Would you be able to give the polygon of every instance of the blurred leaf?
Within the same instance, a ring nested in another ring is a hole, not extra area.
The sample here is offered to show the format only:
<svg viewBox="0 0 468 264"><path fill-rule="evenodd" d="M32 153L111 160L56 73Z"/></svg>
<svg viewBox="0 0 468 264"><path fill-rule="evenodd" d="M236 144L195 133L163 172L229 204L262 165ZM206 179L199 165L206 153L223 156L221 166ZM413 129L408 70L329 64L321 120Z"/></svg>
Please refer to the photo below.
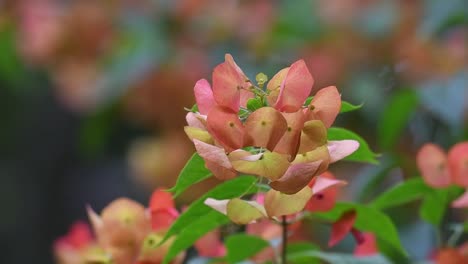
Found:
<svg viewBox="0 0 468 264"><path fill-rule="evenodd" d="M378 239L379 248L383 254L388 254L387 250L383 251L383 247L381 247L381 241L390 246L393 251L403 256L408 256L400 241L396 228L390 218L379 210L365 205L348 203L337 203L335 207L331 211L323 213L318 213L312 214L318 217L333 222L337 221L343 213L352 209L356 209L357 215L355 226L356 228L362 231L368 231L374 233ZM388 257L393 257L389 253Z"/></svg>
<svg viewBox="0 0 468 264"><path fill-rule="evenodd" d="M17 44L15 40L16 39L14 26L4 22L0 28L0 78L10 84L5 87L14 87L21 88L20 86L24 81L30 78L24 78L26 75L26 70L19 57L17 53L16 46Z"/></svg>
<svg viewBox="0 0 468 264"><path fill-rule="evenodd" d="M365 140L355 133L346 129L336 127L332 127L328 129L328 140L341 140L350 139L358 141L360 144L359 148L352 154L345 158L345 160L352 161L363 162L375 164L379 162L375 159L378 155L371 150Z"/></svg>
<svg viewBox="0 0 468 264"><path fill-rule="evenodd" d="M320 250L318 246L314 244L306 242L297 242L295 243L289 243L287 246L287 262L293 264L319 264L321 263L318 257L311 255Z"/></svg>
<svg viewBox="0 0 468 264"><path fill-rule="evenodd" d="M226 216L216 211L212 210L203 215L192 219L190 223L185 226L176 237L173 243L164 258L163 263L168 263L181 252L185 250L194 245L195 242L201 237L210 231L222 225L229 223L229 218Z"/></svg>
<svg viewBox="0 0 468 264"><path fill-rule="evenodd" d="M400 183L394 186L382 194L369 204L371 206L377 209L384 209L404 204L413 201L422 197L433 189L426 185L421 177L416 177Z"/></svg>
<svg viewBox="0 0 468 264"><path fill-rule="evenodd" d="M447 207L449 207L450 203L460 195L463 190L459 187L454 186L449 188L439 189L433 189L428 192L425 196L419 212L421 218L435 226L439 226L443 220Z"/></svg>
<svg viewBox="0 0 468 264"><path fill-rule="evenodd" d="M379 159L379 166L375 166L371 167L365 172L362 173L361 177L368 180L367 182L362 184L362 188L359 192L358 201L362 203L366 203L366 202L371 200L371 198L376 196L381 190L381 186L385 179L389 174L398 164L396 160L393 156L389 155L384 155L383 158Z"/></svg>
<svg viewBox="0 0 468 264"><path fill-rule="evenodd" d="M340 113L344 113L354 111L359 109L362 108L363 104L358 105L354 105L348 102L344 101L342 101L341 110L340 108Z"/></svg>
<svg viewBox="0 0 468 264"><path fill-rule="evenodd" d="M215 211L211 208L205 205L204 202L207 198L213 198L218 200L235 198L247 194L251 194L257 192L257 188L255 184L257 182L257 178L252 176L241 176L225 182L217 186L192 203L185 212L181 214L169 229L165 236L163 241L165 241L172 236L177 236L176 241L180 241L171 246L170 253L165 258L164 263L167 263L180 252L192 244L197 239L218 226L229 222L227 217Z"/></svg>
<svg viewBox="0 0 468 264"><path fill-rule="evenodd" d="M379 141L379 145L384 149L391 149L397 142L398 138L405 127L412 113L418 104L418 96L414 91L409 89L405 89L400 91L394 95L389 99L389 103L385 108L379 123L377 136Z"/></svg>
<svg viewBox="0 0 468 264"><path fill-rule="evenodd" d="M205 163L203 159L196 153L194 153L182 170L179 175L176 182L175 186L167 191L173 192L175 197L176 197L182 193L188 188L194 184L199 182L212 176L212 173L205 167Z"/></svg>
<svg viewBox="0 0 468 264"><path fill-rule="evenodd" d="M101 152L107 146L108 146L111 139L111 135L114 130L119 112L119 107L118 103L112 103L114 104L109 104L86 117L80 129L80 147L83 152L87 154L95 154Z"/></svg>
<svg viewBox="0 0 468 264"><path fill-rule="evenodd" d="M256 236L241 234L230 235L226 240L225 243L227 250L227 255L226 257L229 263L237 263L246 259L253 256L265 248L269 246L268 242Z"/></svg>
<svg viewBox="0 0 468 264"><path fill-rule="evenodd" d="M381 255L370 256L366 257L356 257L351 254L322 252L315 250L310 251L305 251L301 253L296 254L292 259L291 263L315 263L313 262L295 262L294 257L298 256L299 258L310 257L311 261L319 259L331 264L391 264L391 262Z"/></svg>

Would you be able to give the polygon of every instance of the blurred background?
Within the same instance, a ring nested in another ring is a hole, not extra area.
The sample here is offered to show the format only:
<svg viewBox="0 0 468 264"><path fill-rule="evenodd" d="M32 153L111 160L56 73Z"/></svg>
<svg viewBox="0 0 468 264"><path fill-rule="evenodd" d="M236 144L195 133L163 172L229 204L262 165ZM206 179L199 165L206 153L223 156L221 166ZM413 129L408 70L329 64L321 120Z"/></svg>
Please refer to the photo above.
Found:
<svg viewBox="0 0 468 264"><path fill-rule="evenodd" d="M315 79L313 93L329 85L337 85L345 101L363 105L362 110L341 115L335 123L362 135L379 155L380 165L368 165L345 162L330 168L336 175L350 182L340 199L366 202L399 180L418 175L414 162L415 153L424 142L433 141L446 148L468 137L468 2L464 0L346 0L303 1L225 0L81 0L0 0L0 263L53 263L51 249L54 239L63 234L74 220L86 218L85 204L99 211L116 197L127 196L145 203L154 187L171 187L185 162L193 152L192 144L183 133L185 110L194 104L193 85L200 78L210 79L212 68L223 61L225 53L231 53L245 73L253 79L259 71L270 76L300 58L304 59ZM435 244L435 235L431 227L419 221L413 205L388 212L401 229L403 243L416 260L426 258ZM178 202L183 205L217 182L211 179L186 192ZM459 212L449 212L447 221L467 217ZM308 230L314 236L327 235L327 230Z"/></svg>

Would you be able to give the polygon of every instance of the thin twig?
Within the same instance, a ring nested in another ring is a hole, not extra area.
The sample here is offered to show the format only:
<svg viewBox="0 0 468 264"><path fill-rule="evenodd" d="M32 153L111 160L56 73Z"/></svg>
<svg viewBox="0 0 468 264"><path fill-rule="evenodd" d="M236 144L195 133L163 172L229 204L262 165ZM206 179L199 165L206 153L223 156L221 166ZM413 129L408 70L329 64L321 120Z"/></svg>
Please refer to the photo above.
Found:
<svg viewBox="0 0 468 264"><path fill-rule="evenodd" d="M281 258L281 262L282 264L286 264L287 250L287 243L288 223L286 217L287 216L282 216L282 247Z"/></svg>

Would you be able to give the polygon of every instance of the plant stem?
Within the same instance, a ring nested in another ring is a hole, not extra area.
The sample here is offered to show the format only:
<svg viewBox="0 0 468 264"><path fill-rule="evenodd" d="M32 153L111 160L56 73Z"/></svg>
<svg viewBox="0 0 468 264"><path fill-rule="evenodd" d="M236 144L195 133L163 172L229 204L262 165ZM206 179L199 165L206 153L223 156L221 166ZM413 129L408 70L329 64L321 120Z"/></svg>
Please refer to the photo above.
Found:
<svg viewBox="0 0 468 264"><path fill-rule="evenodd" d="M288 225L287 221L286 216L282 216L282 245L281 258L281 262L282 264L286 264L287 248L287 241Z"/></svg>

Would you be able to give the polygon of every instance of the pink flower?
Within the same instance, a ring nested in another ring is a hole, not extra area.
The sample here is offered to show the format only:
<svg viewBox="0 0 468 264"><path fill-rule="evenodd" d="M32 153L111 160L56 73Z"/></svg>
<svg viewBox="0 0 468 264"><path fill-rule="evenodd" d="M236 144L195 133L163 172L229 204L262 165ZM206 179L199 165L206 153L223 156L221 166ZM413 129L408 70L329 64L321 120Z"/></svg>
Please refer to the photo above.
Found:
<svg viewBox="0 0 468 264"><path fill-rule="evenodd" d="M331 126L340 110L341 100L336 87L328 87L319 91L308 106L303 106L313 86L313 79L309 72L305 63L301 60L282 70L271 79L265 90L252 84L237 65L230 55L226 55L226 61L216 67L213 73L213 90L205 79L197 82L194 89L199 113L189 112L186 117L188 125L185 129L186 134L193 141L198 153L205 161L205 165L217 178L225 180L235 177L238 172L268 178L273 189L288 194L295 194L305 187L313 177L322 173L327 169L329 164L343 158L352 153L359 147L359 142L351 140L327 142L327 128ZM245 108L248 100L254 98L265 105L252 110ZM245 112L238 115L240 108Z"/></svg>
<svg viewBox="0 0 468 264"><path fill-rule="evenodd" d="M455 145L449 150L448 155L437 145L430 143L425 144L420 150L417 155L417 164L424 180L429 186L436 188L443 188L453 185L468 188L468 142L462 142ZM452 207L461 208L468 208L468 190L461 196L452 203Z"/></svg>
<svg viewBox="0 0 468 264"><path fill-rule="evenodd" d="M56 258L58 263L69 264L76 264L83 263L85 260L86 253L91 247L95 245L95 242L92 236L90 228L86 223L80 221L76 221L71 227L69 231L65 236L61 237L55 241L53 247Z"/></svg>
<svg viewBox="0 0 468 264"><path fill-rule="evenodd" d="M371 233L364 233L360 231L353 227L356 220L357 214L355 210L351 210L346 212L334 223L332 227L332 231L328 245L332 247L337 244L346 237L347 234L351 233L353 236L357 244L355 248L354 255L359 257L362 256L368 256L378 254L378 250L375 235Z"/></svg>

